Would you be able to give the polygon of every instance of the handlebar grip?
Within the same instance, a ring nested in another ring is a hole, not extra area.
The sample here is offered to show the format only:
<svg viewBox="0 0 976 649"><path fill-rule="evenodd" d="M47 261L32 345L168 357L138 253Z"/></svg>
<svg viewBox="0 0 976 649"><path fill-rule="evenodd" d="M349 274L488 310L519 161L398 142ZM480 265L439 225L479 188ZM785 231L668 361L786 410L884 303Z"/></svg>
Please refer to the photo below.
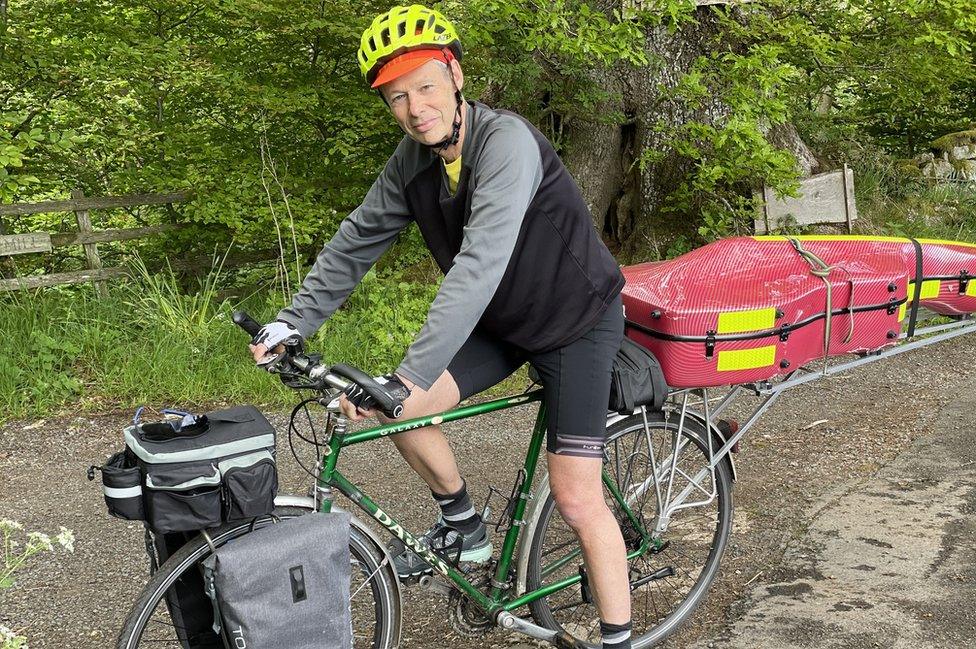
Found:
<svg viewBox="0 0 976 649"><path fill-rule="evenodd" d="M258 331L261 329L261 325L252 318L244 311L234 311L232 315L232 321L247 332L252 338L257 335Z"/></svg>
<svg viewBox="0 0 976 649"><path fill-rule="evenodd" d="M384 386L378 383L370 376L357 368L344 364L335 364L330 371L335 374L344 377L361 386L376 402L382 412L389 417L396 419L402 414L402 403L388 392Z"/></svg>

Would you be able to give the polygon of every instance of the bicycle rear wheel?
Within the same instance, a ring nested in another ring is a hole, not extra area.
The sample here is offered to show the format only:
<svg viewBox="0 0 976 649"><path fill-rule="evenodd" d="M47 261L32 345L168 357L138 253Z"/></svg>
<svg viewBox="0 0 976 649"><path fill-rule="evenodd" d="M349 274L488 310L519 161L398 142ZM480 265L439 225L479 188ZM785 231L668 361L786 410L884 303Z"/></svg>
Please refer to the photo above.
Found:
<svg viewBox="0 0 976 649"><path fill-rule="evenodd" d="M715 578L731 531L733 505L731 472L727 461L717 464L714 477L706 470L691 499L704 501L703 492L715 493L711 502L676 512L659 540L664 544L658 552L648 551L630 561L631 600L633 628L632 642L635 649L651 646L673 633L695 610ZM681 435L673 489L678 494L708 466L708 441L706 430L697 420L687 419L679 432L676 417L648 413L649 434L645 432L643 420L639 414L620 421L609 429L605 467L645 531L655 530L660 514L654 481L666 489L676 439ZM527 567L527 587L530 591L580 573L583 563L576 536L560 516L551 495L547 494L533 535ZM590 596L578 584L556 592L529 605L537 622L548 628L565 630L589 647L600 647L599 616ZM642 537L604 486L605 499L618 520L629 553L640 548Z"/></svg>
<svg viewBox="0 0 976 649"><path fill-rule="evenodd" d="M362 532L354 526L350 529L350 558L352 565L350 590L354 648L359 649L393 649L399 643L401 614L395 575L389 563L385 563L382 551ZM172 555L149 580L127 616L117 642L117 649L144 647L181 649L186 647L213 646L180 640L181 635L168 608L167 593L179 583L198 580L202 572L202 561L212 553L204 538L198 536ZM225 525L210 534L216 548L249 532L250 521ZM292 518L311 511L295 507L282 507L274 511L282 519ZM258 520L256 529L272 523L271 518Z"/></svg>

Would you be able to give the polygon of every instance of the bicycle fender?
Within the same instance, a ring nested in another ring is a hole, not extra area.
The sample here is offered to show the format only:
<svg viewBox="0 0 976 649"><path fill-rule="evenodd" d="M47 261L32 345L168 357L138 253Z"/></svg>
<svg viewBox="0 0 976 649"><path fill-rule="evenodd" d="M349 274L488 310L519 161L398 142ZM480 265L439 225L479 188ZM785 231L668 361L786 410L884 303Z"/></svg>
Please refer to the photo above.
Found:
<svg viewBox="0 0 976 649"><path fill-rule="evenodd" d="M706 425L711 431L713 438L713 443L717 444L720 449L727 441L718 427L714 425ZM730 450L722 460L728 462L732 481L733 483L737 482L737 472L733 456ZM706 424L704 416L696 412L689 410L686 415L699 423L704 428Z"/></svg>
<svg viewBox="0 0 976 649"><path fill-rule="evenodd" d="M373 529L366 525L354 514L350 512L350 524L372 541L381 553L385 565L393 565L393 558L389 552L387 545L383 540ZM275 506L288 506L315 511L315 503L313 498L309 496L287 495L277 495L274 500ZM395 591L394 596L399 603L401 612L403 603L400 579L398 575L394 582ZM333 503L331 511L346 512L349 511ZM398 636L394 646L399 647L402 638ZM402 625L400 625L400 633L402 633Z"/></svg>
<svg viewBox="0 0 976 649"><path fill-rule="evenodd" d="M547 474L539 480L532 492L533 496L529 502L525 513L524 524L520 532L516 568L516 593L520 595L526 592L528 559L532 540L540 518L543 506L550 493L549 476Z"/></svg>

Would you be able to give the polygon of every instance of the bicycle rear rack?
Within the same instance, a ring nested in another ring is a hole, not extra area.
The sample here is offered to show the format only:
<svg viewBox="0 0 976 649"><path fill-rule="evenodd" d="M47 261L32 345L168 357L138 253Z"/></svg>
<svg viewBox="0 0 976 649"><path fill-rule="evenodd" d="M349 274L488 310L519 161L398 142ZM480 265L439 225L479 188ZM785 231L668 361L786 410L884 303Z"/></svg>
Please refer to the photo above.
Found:
<svg viewBox="0 0 976 649"><path fill-rule="evenodd" d="M649 489L652 478L660 512L654 533L658 536L666 531L673 515L683 509L706 505L712 502L716 494L715 481L715 467L725 460L743 437L766 411L788 390L808 383L899 354L924 347L976 331L976 320L968 315L949 323L920 328L910 342L904 333L898 339L908 342L864 354L857 358L813 370L805 366L788 373L781 379L731 386L723 396L711 397L710 391L724 388L686 388L672 391L668 396L669 412L680 412L678 429L672 436L671 455L657 464L644 409L634 411L643 413L651 464L656 468L652 476L626 494L628 502L640 497ZM706 439L708 463L692 477L677 467L679 458L689 442L684 430L695 399L701 406L704 419L714 431L718 430L719 417L734 401L747 394L763 399L734 433L726 438L719 434L708 434ZM673 494L675 479L679 476L688 482L679 493ZM689 497L696 493L701 494L701 499L688 502ZM717 451L714 447L719 440L721 444ZM715 407L710 407L713 401L719 401ZM705 480L710 479L710 487L706 486Z"/></svg>

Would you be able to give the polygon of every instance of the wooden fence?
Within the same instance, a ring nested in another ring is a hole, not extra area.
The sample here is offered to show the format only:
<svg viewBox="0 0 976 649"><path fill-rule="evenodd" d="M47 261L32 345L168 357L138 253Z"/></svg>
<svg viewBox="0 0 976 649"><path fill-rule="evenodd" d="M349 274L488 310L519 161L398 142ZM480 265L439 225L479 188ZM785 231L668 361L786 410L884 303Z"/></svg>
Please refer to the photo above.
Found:
<svg viewBox="0 0 976 649"><path fill-rule="evenodd" d="M93 210L122 208L155 205L168 205L188 201L188 193L147 194L107 197L86 197L81 190L74 190L69 200L25 204L0 205L0 217L59 212L74 212L78 228L77 232L57 233L34 233L15 235L0 235L0 258L20 254L51 252L54 247L80 245L84 248L87 270L0 279L0 292L93 281L100 297L107 297L106 281L128 274L124 268L103 267L97 244L102 243L137 239L180 227L176 224L164 224L154 226L94 231L89 214Z"/></svg>

